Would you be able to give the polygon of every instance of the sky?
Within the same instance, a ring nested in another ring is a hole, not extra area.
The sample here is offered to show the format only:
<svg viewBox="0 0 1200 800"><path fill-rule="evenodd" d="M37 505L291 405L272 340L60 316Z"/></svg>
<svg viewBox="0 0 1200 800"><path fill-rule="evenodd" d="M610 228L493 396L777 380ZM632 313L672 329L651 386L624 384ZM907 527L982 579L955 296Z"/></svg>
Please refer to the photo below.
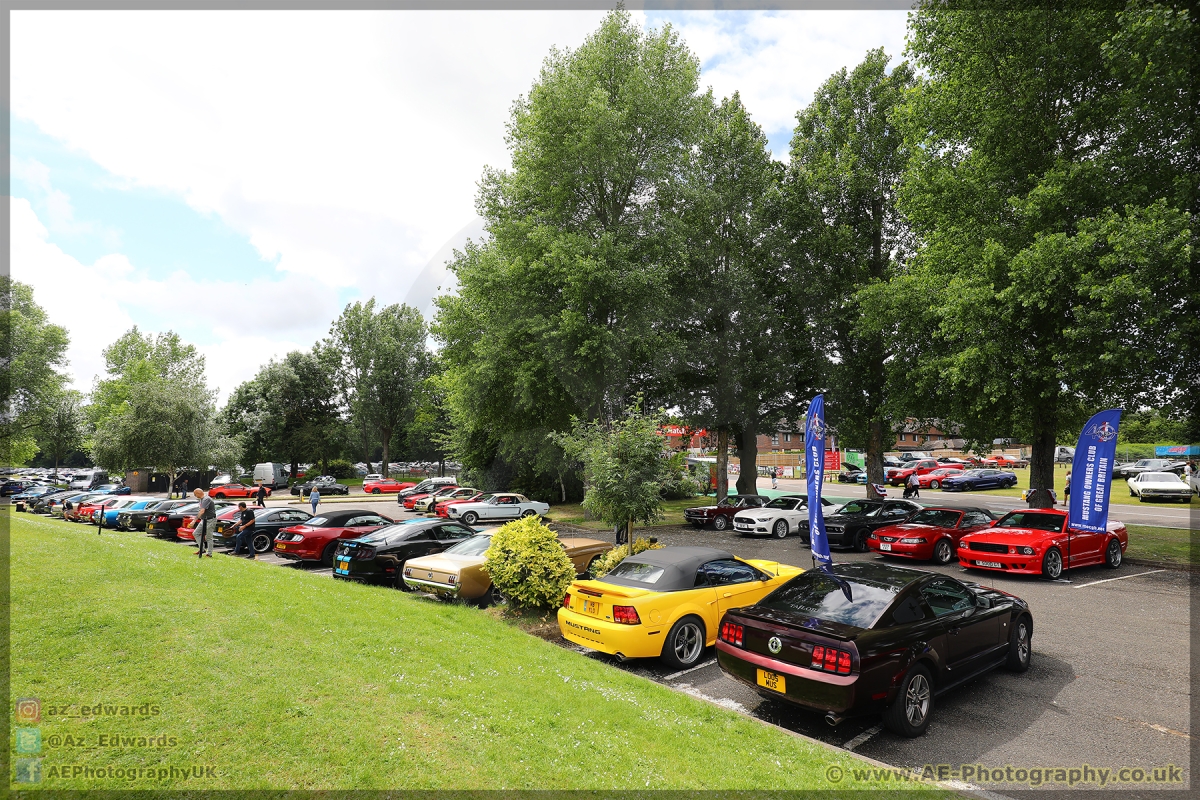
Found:
<svg viewBox="0 0 1200 800"><path fill-rule="evenodd" d="M380 304L407 302L430 314L434 295L454 288L443 266L455 247L484 233L473 202L484 166L508 167L504 133L512 102L529 89L551 47L576 47L599 25L603 11L349 11L12 11L11 16L11 274L34 287L34 299L71 335L70 366L74 387L87 392L104 369L102 349L134 325L147 332L174 330L206 355L209 384L224 398L270 359L310 346L325 335L345 304L374 296ZM826 78L881 45L897 62L903 55L906 14L902 11L677 11L634 14L644 27L673 24L702 64L701 84L720 98L738 91L780 160L785 158L796 115Z"/></svg>

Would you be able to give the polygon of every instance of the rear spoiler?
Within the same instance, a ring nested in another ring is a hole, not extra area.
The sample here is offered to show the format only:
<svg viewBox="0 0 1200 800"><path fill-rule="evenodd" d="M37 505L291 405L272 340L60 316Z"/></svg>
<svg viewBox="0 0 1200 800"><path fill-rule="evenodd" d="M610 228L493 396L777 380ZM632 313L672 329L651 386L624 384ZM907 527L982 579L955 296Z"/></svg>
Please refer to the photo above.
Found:
<svg viewBox="0 0 1200 800"><path fill-rule="evenodd" d="M623 587L612 584L603 583L598 581L579 581L572 584L571 590L582 595L594 597L611 596L626 598L640 597L648 593L647 590L630 587Z"/></svg>

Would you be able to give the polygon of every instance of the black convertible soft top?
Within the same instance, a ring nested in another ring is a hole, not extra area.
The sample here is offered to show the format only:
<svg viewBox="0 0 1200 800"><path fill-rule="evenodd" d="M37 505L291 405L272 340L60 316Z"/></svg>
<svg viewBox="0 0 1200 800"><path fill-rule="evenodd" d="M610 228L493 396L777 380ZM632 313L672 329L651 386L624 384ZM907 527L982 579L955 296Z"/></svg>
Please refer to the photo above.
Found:
<svg viewBox="0 0 1200 800"><path fill-rule="evenodd" d="M616 585L662 592L677 591L694 588L698 568L709 561L735 558L731 553L713 548L685 546L674 546L651 550L647 550L627 558L622 563L655 565L664 569L663 575L652 584L612 575L607 575L599 579L602 582Z"/></svg>

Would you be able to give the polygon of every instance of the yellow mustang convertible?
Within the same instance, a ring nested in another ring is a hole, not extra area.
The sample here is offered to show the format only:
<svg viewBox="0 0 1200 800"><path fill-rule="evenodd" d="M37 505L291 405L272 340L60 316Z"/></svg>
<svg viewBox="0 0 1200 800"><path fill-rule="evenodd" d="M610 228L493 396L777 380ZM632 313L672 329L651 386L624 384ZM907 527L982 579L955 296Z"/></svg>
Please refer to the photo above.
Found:
<svg viewBox="0 0 1200 800"><path fill-rule="evenodd" d="M671 667L688 668L699 661L708 645L716 643L719 621L726 610L753 604L803 570L771 561L738 559L726 551L702 547L668 547L629 556L601 579L574 581L558 613L559 629L569 642L616 656L619 660L660 656Z"/></svg>

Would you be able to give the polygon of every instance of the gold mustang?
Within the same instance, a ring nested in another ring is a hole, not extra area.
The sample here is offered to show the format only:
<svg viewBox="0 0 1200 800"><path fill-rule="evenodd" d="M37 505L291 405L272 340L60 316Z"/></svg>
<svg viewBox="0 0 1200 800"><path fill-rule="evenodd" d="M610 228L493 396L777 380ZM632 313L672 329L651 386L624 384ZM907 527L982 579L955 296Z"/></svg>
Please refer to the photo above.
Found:
<svg viewBox="0 0 1200 800"><path fill-rule="evenodd" d="M620 660L660 656L671 667L683 669L698 663L707 646L715 644L722 615L729 609L755 604L767 594L804 570L772 561L738 559L728 552L704 547L668 547L629 556L601 579L574 581L558 613L560 629L565 639L587 648L614 655Z"/></svg>
<svg viewBox="0 0 1200 800"><path fill-rule="evenodd" d="M482 606L505 603L503 596L493 585L484 566L494 530L489 530L459 543L438 554L412 559L406 562L403 574L404 581L409 587L429 592L444 598L456 598L476 602ZM594 539L570 537L558 539L573 564L577 575L587 574L595 559L612 548L611 544Z"/></svg>

